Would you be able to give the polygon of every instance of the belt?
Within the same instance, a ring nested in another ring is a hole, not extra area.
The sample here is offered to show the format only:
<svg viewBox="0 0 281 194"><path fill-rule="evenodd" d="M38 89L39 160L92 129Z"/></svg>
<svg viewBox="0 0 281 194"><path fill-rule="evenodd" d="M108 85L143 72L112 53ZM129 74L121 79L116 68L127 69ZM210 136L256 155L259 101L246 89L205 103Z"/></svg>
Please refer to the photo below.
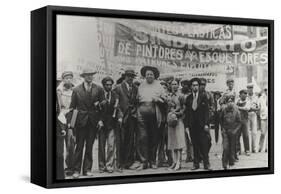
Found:
<svg viewBox="0 0 281 194"><path fill-rule="evenodd" d="M153 105L154 107L155 103L153 102L140 102L140 105L150 106Z"/></svg>

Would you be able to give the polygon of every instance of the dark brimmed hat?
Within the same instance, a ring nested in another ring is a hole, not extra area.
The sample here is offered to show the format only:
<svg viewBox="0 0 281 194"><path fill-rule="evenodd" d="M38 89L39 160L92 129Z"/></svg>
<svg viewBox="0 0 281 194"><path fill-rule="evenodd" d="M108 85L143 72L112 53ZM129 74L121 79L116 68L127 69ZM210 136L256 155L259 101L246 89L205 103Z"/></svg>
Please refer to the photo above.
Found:
<svg viewBox="0 0 281 194"><path fill-rule="evenodd" d="M121 77L117 79L116 84L121 84L125 79L125 75L123 74L121 74Z"/></svg>
<svg viewBox="0 0 281 194"><path fill-rule="evenodd" d="M200 85L206 85L207 84L207 80L204 78L200 78Z"/></svg>
<svg viewBox="0 0 281 194"><path fill-rule="evenodd" d="M97 73L97 72L90 68L86 68L84 70L83 68L82 74L81 72L80 76L83 77L86 75L93 75Z"/></svg>
<svg viewBox="0 0 281 194"><path fill-rule="evenodd" d="M247 88L254 88L254 85L251 83L250 82L247 86Z"/></svg>
<svg viewBox="0 0 281 194"><path fill-rule="evenodd" d="M191 85L194 81L197 81L199 85L201 84L201 80L197 77L193 78L190 80Z"/></svg>
<svg viewBox="0 0 281 194"><path fill-rule="evenodd" d="M214 97L219 98L222 96L222 92L218 91L214 91L213 94Z"/></svg>
<svg viewBox="0 0 281 194"><path fill-rule="evenodd" d="M188 84L190 83L190 80L187 78L182 78L181 80L181 84L185 83Z"/></svg>
<svg viewBox="0 0 281 194"><path fill-rule="evenodd" d="M215 91L214 90L213 95L217 95L221 96L222 94L222 92L220 91Z"/></svg>
<svg viewBox="0 0 281 194"><path fill-rule="evenodd" d="M228 78L226 82L227 84L232 82L233 83L234 83L234 79L233 78L229 78L229 80Z"/></svg>
<svg viewBox="0 0 281 194"><path fill-rule="evenodd" d="M239 94L243 94L241 93L247 94L248 93L246 89L243 89L239 91Z"/></svg>
<svg viewBox="0 0 281 194"><path fill-rule="evenodd" d="M235 97L233 94L227 94L225 98L225 101L228 102L230 100L232 100L234 103Z"/></svg>
<svg viewBox="0 0 281 194"><path fill-rule="evenodd" d="M135 77L136 75L135 71L133 69L127 68L129 69L126 69L123 75L126 76L126 75Z"/></svg>
<svg viewBox="0 0 281 194"><path fill-rule="evenodd" d="M71 71L65 71L63 72L61 77L62 77L63 80L64 78L64 77L68 76L72 76L73 78L73 72Z"/></svg>
<svg viewBox="0 0 281 194"><path fill-rule="evenodd" d="M149 70L153 72L155 77L155 79L159 78L160 74L159 70L155 67L151 66L145 66L141 68L141 72L140 70L142 76L145 77L146 71Z"/></svg>
<svg viewBox="0 0 281 194"><path fill-rule="evenodd" d="M113 84L114 84L114 80L109 76L107 76L103 78L101 82L102 82L102 86L103 84L104 86L107 81L111 81L112 83Z"/></svg>

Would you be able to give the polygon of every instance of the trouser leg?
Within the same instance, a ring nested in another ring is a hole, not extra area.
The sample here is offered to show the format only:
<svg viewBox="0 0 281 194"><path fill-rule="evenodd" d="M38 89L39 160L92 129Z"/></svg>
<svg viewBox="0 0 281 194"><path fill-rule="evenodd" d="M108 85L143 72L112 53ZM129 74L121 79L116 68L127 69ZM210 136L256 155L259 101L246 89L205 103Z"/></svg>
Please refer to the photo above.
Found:
<svg viewBox="0 0 281 194"><path fill-rule="evenodd" d="M218 143L219 137L219 126L220 128L219 119L219 112L215 112L215 121L214 125L216 126L214 126L215 132L215 142Z"/></svg>
<svg viewBox="0 0 281 194"><path fill-rule="evenodd" d="M229 165L234 165L235 160L235 156L236 152L235 154L236 148L235 150L236 144L236 134L232 134L230 133L228 134L229 144Z"/></svg>
<svg viewBox="0 0 281 194"><path fill-rule="evenodd" d="M115 144L115 137L114 130L112 129L110 130L109 130L107 138L107 151L106 162L106 166L109 170L109 168L113 169L114 165L114 158L116 149Z"/></svg>
<svg viewBox="0 0 281 194"><path fill-rule="evenodd" d="M230 150L229 146L230 148L229 143L229 138L226 132L223 131L222 134L222 139L223 137L222 143L223 149L222 160L222 164L223 168L227 168L227 166L229 162L229 148Z"/></svg>
<svg viewBox="0 0 281 194"><path fill-rule="evenodd" d="M106 134L107 136L106 129L104 128L100 130L98 136L98 153L99 169L101 170L105 170L106 160L105 152L106 144Z"/></svg>
<svg viewBox="0 0 281 194"><path fill-rule="evenodd" d="M57 151L56 156L56 178L59 179L63 179L65 178L64 171L64 158L63 154L64 144L64 137L57 136L56 139L56 153Z"/></svg>
<svg viewBox="0 0 281 194"><path fill-rule="evenodd" d="M209 151L211 147L211 140L210 133L208 132L202 131L200 135L200 140L199 138L200 144L199 143L200 149L200 153L201 153L204 165L204 167L208 167L210 165L209 162Z"/></svg>
<svg viewBox="0 0 281 194"><path fill-rule="evenodd" d="M242 133L242 129L240 126L240 130L239 128L236 134L236 138L235 151L236 154L241 153L241 141L240 143Z"/></svg>
<svg viewBox="0 0 281 194"><path fill-rule="evenodd" d="M135 140L136 132L137 124L136 126L137 121L136 118L132 117L130 117L129 119L128 117L127 123L124 124L122 131L123 134L121 135L122 139L122 152L121 150L122 156L122 162L124 166L124 167L128 167L133 164L134 160L135 162L136 144ZM139 134L139 131L138 132Z"/></svg>
<svg viewBox="0 0 281 194"><path fill-rule="evenodd" d="M165 128L164 124L162 124L159 130L160 135L158 149L158 164L162 164L166 162L165 157L165 149L164 151L165 147Z"/></svg>
<svg viewBox="0 0 281 194"><path fill-rule="evenodd" d="M115 139L116 155L116 165L117 169L121 169L123 168L122 153L121 155L122 151L121 143L122 141L121 135L121 131L120 127L116 127L115 132Z"/></svg>
<svg viewBox="0 0 281 194"><path fill-rule="evenodd" d="M148 147L149 153L149 162L152 164L156 164L156 158L157 150L159 143L159 129L157 125L157 122L156 117L151 117L149 124L148 134L149 134L148 140L149 148Z"/></svg>
<svg viewBox="0 0 281 194"><path fill-rule="evenodd" d="M66 158L65 160L68 170L73 170L74 155L75 147L75 143L73 137L70 137L70 135L69 130L73 130L72 129L68 129L66 139L65 137L66 149Z"/></svg>
<svg viewBox="0 0 281 194"><path fill-rule="evenodd" d="M200 152L199 139L198 134L195 133L197 132L190 131L191 139L193 146L193 155L194 161L193 159L194 167L199 167L200 157Z"/></svg>
<svg viewBox="0 0 281 194"><path fill-rule="evenodd" d="M73 165L74 163L74 170L80 173L81 169L82 160L83 154L83 150L85 141L86 133L86 129L84 128L77 128L76 131L76 146L74 156L74 160Z"/></svg>
<svg viewBox="0 0 281 194"><path fill-rule="evenodd" d="M268 120L266 119L262 119L261 122L261 134L260 138L259 147L260 151L264 151L263 150L267 143L268 126Z"/></svg>
<svg viewBox="0 0 281 194"><path fill-rule="evenodd" d="M193 160L193 150L192 141L191 143L190 138L188 134L186 133L185 132L186 140L186 159L187 161L192 160Z"/></svg>
<svg viewBox="0 0 281 194"><path fill-rule="evenodd" d="M257 117L256 113L252 112L250 113L249 114L249 123L250 123L249 125L251 133L251 140L252 152L256 152L257 140L256 141L257 131Z"/></svg>
<svg viewBox="0 0 281 194"><path fill-rule="evenodd" d="M97 131L96 127L96 123L95 125L89 125L87 129L87 133L85 147L85 153L83 166L83 170L84 172L91 171L92 166L93 162L93 154L92 149L93 151L93 146Z"/></svg>
<svg viewBox="0 0 281 194"><path fill-rule="evenodd" d="M138 157L142 163L147 163L148 157L148 140L147 127L147 123L145 119L142 114L139 114L138 119L138 123L137 134L136 140L137 138L137 153Z"/></svg>
<svg viewBox="0 0 281 194"><path fill-rule="evenodd" d="M250 150L249 140L248 125L248 120L244 121L242 121L241 124L241 130L243 141L244 148L245 152L249 152Z"/></svg>

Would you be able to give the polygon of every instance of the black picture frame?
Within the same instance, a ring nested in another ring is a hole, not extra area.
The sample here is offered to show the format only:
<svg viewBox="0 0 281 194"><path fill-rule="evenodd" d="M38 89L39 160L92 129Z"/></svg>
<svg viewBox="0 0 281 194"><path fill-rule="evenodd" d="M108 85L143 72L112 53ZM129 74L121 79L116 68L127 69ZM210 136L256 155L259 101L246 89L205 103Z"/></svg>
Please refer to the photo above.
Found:
<svg viewBox="0 0 281 194"><path fill-rule="evenodd" d="M96 185L129 183L176 180L206 178L237 176L251 175L270 174L274 173L274 20L253 19L224 17L206 16L179 14L115 10L55 6L47 6L31 12L31 182L38 185L48 188L66 187ZM54 88L56 87L56 14L86 16L95 16L117 18L127 18L156 20L190 22L211 23L222 24L245 25L268 27L268 69L269 79L268 90L270 95L269 102L269 130L268 135L269 139L268 168L238 169L230 171L211 171L183 173L141 175L133 176L112 177L68 180L56 180L54 175L55 167L55 136L54 129L56 124L55 119L55 102L56 96Z"/></svg>

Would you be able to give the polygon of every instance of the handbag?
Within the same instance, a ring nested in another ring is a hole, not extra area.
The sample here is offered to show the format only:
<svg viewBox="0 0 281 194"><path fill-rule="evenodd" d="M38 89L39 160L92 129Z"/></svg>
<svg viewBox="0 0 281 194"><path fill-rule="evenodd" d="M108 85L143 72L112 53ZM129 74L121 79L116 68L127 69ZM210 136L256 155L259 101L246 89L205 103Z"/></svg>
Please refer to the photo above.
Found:
<svg viewBox="0 0 281 194"><path fill-rule="evenodd" d="M167 122L169 127L174 128L176 127L178 123L178 119L177 115L173 112L169 112L167 118Z"/></svg>

